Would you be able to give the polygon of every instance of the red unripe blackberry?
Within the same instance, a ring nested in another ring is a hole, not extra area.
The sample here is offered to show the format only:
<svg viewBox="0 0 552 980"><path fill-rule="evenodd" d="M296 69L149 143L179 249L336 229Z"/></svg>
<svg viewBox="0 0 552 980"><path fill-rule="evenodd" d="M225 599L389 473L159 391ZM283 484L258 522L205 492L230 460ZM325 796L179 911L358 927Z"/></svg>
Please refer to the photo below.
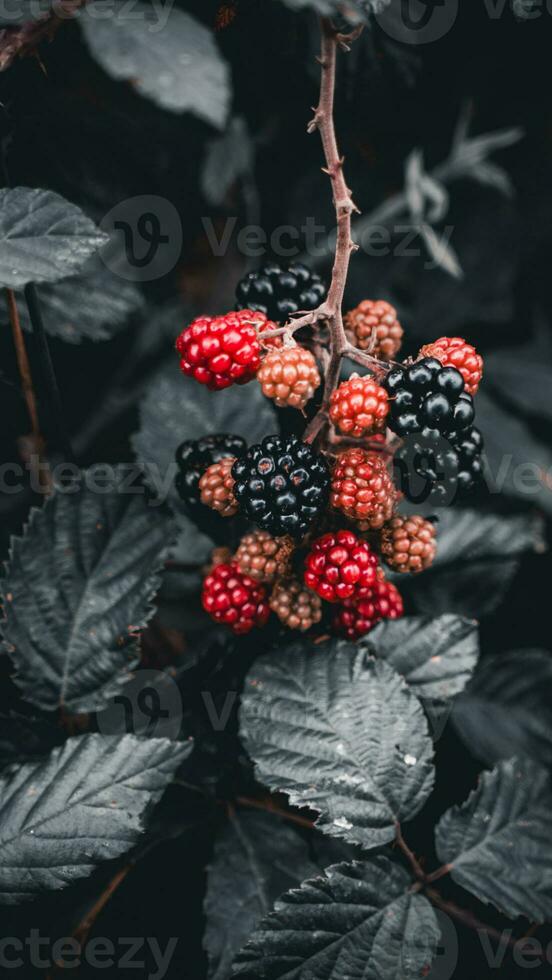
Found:
<svg viewBox="0 0 552 980"><path fill-rule="evenodd" d="M338 456L332 475L330 498L331 506L352 520L362 522L363 529L377 529L390 519L394 511L396 500L396 491L384 458L381 454L354 447L345 451Z"/></svg>
<svg viewBox="0 0 552 980"><path fill-rule="evenodd" d="M444 337L422 347L417 355L417 359L426 357L438 359L443 366L456 368L462 374L465 384L465 390L472 396L476 394L483 372L483 360L474 347L466 342L463 338L456 337L450 338Z"/></svg>
<svg viewBox="0 0 552 980"><path fill-rule="evenodd" d="M342 530L335 533L327 533L315 541L305 561L304 581L307 586L328 602L339 602L354 596L359 597L366 595L376 582L377 559L367 542L363 541L350 531Z"/></svg>
<svg viewBox="0 0 552 980"><path fill-rule="evenodd" d="M355 640L368 633L379 622L383 619L396 619L403 615L404 608L401 595L394 585L386 580L382 569L378 568L375 584L365 597L348 599L336 611L332 621L332 626L335 633L346 637L351 640Z"/></svg>
<svg viewBox="0 0 552 980"><path fill-rule="evenodd" d="M182 372L213 390L223 389L233 384L245 384L254 378L261 361L260 337L262 332L275 328L276 324L269 322L264 314L247 310L243 310L216 317L200 316L177 337L175 347L181 358L180 365Z"/></svg>
<svg viewBox="0 0 552 980"><path fill-rule="evenodd" d="M292 553L294 549L294 543L292 538L288 536L277 538L262 530L256 530L243 536L234 557L235 562L243 573L258 581L268 584L272 584L276 578L287 574Z"/></svg>
<svg viewBox="0 0 552 980"><path fill-rule="evenodd" d="M382 360L391 360L395 357L401 346L403 335L403 330L398 320L395 308L384 300L363 300L358 306L347 314L345 318L345 325L354 345L360 349L369 351L373 356Z"/></svg>
<svg viewBox="0 0 552 980"><path fill-rule="evenodd" d="M411 516L396 516L383 528L381 536L381 553L384 560L389 567L398 572L419 572L429 567L433 562L436 551L436 530L433 523L418 515Z"/></svg>
<svg viewBox="0 0 552 980"><path fill-rule="evenodd" d="M218 564L203 581L202 602L203 608L216 622L229 626L235 634L244 634L256 627L261 627L265 625L270 614L266 591L262 585L245 575L233 564Z"/></svg>
<svg viewBox="0 0 552 980"><path fill-rule="evenodd" d="M335 634L353 641L367 634L379 622L380 618L377 606L372 596L355 600L348 600L336 609L332 619L332 629Z"/></svg>
<svg viewBox="0 0 552 980"><path fill-rule="evenodd" d="M373 593L380 619L393 619L400 618L404 612L404 606L401 594L394 584L386 579L382 569L378 569L378 574L376 583Z"/></svg>
<svg viewBox="0 0 552 980"><path fill-rule="evenodd" d="M322 614L322 603L318 595L306 588L299 580L294 578L277 581L269 600L271 609L277 616L282 624L290 629L304 632L320 621Z"/></svg>
<svg viewBox="0 0 552 980"><path fill-rule="evenodd" d="M368 376L361 377L354 375L347 381L342 383L331 395L329 412L330 418L338 430L345 434L357 437L367 434L384 432L389 409L388 392L372 378Z"/></svg>
<svg viewBox="0 0 552 980"><path fill-rule="evenodd" d="M273 400L278 407L291 407L301 410L312 397L316 389L320 384L320 377L314 356L310 351L299 346L294 346L270 352L264 357L257 374L264 395Z"/></svg>
<svg viewBox="0 0 552 980"><path fill-rule="evenodd" d="M231 472L236 457L230 457L214 463L209 466L199 480L200 499L201 503L215 511L222 517L233 517L239 509L238 504L233 492L234 482Z"/></svg>

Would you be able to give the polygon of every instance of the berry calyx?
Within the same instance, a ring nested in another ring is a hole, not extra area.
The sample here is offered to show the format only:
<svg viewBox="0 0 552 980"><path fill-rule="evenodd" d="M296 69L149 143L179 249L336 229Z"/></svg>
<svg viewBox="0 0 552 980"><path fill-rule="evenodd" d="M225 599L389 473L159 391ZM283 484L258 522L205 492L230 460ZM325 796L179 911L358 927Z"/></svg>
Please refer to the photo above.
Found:
<svg viewBox="0 0 552 980"><path fill-rule="evenodd" d="M304 578L305 584L327 602L341 602L354 596L359 597L366 595L376 582L377 559L367 542L363 541L350 531L341 530L335 533L328 533L316 540L306 558Z"/></svg>
<svg viewBox="0 0 552 980"><path fill-rule="evenodd" d="M435 358L423 358L410 365L393 368L383 382L390 399L388 426L401 437L429 428L436 429L443 434L467 428L473 422L474 410L472 398L465 390L464 379L461 373L453 367L445 367Z"/></svg>
<svg viewBox="0 0 552 980"><path fill-rule="evenodd" d="M212 390L221 390L233 384L245 384L253 379L261 362L261 345L259 339L263 332L277 327L263 313L242 310L215 317L202 316L195 319L178 337L175 345L180 357L180 368L185 375L192 377Z"/></svg>
<svg viewBox="0 0 552 980"><path fill-rule="evenodd" d="M258 581L271 585L277 577L281 577L287 574L294 547L293 541L290 537L274 538L267 531L257 530L243 536L233 559L243 573Z"/></svg>
<svg viewBox="0 0 552 980"><path fill-rule="evenodd" d="M364 300L347 314L344 322L352 343L360 349L369 351L373 356L381 360L392 360L398 352L402 344L403 330L398 320L395 308L384 300Z"/></svg>
<svg viewBox="0 0 552 980"><path fill-rule="evenodd" d="M319 275L313 272L301 263L297 262L284 266L274 262L269 262L257 270L248 273L238 284L236 295L238 310L246 307L251 310L261 311L271 320L281 323L286 322L293 313L316 308L326 296L326 287Z"/></svg>
<svg viewBox="0 0 552 980"><path fill-rule="evenodd" d="M205 436L198 440L187 440L180 444L176 451L175 458L179 471L175 480L176 489L188 512L195 521L206 515L211 519L211 514L207 511L201 501L201 492L199 486L200 479L210 465L229 457L238 458L248 449L245 440L238 436L224 433L220 433Z"/></svg>
<svg viewBox="0 0 552 980"><path fill-rule="evenodd" d="M314 356L310 351L298 345L268 353L264 358L257 374L264 395L273 400L278 407L291 407L302 410L312 397L321 380Z"/></svg>
<svg viewBox="0 0 552 980"><path fill-rule="evenodd" d="M202 600L203 607L215 622L229 626L235 634L244 634L249 632L255 627L263 627L271 614L264 587L243 573L233 564L218 564L203 582Z"/></svg>
<svg viewBox="0 0 552 980"><path fill-rule="evenodd" d="M329 414L331 420L340 432L356 437L368 434L384 433L389 409L389 399L386 389L368 376L360 377L354 375L347 381L343 383L331 394Z"/></svg>
<svg viewBox="0 0 552 980"><path fill-rule="evenodd" d="M385 461L381 454L354 447L345 451L338 456L332 475L330 498L331 507L345 514L349 519L361 522L363 529L376 529L382 527L392 516L396 502L396 491Z"/></svg>
<svg viewBox="0 0 552 980"><path fill-rule="evenodd" d="M460 337L443 337L422 347L418 354L418 358L436 358L444 366L452 367L458 370L464 378L465 390L472 396L476 394L483 374L483 358L477 352L475 348Z"/></svg>
<svg viewBox="0 0 552 980"><path fill-rule="evenodd" d="M210 465L199 480L199 486L201 503L215 511L225 518L234 516L238 511L238 503L233 493L234 481L231 471L235 461L235 457L229 457Z"/></svg>
<svg viewBox="0 0 552 980"><path fill-rule="evenodd" d="M279 580L274 587L269 602L271 610L275 613L282 624L290 629L304 632L320 621L322 614L322 603L318 595L308 589L296 578Z"/></svg>
<svg viewBox="0 0 552 980"><path fill-rule="evenodd" d="M415 573L423 571L431 565L435 557L436 549L436 531L433 523L418 515L411 516L396 516L383 528L381 536L381 554L386 564L395 571L406 573Z"/></svg>
<svg viewBox="0 0 552 980"><path fill-rule="evenodd" d="M283 437L276 435L265 438L261 444L250 447L246 454L234 464L232 471L235 480L234 493L242 512L253 522L276 537L288 534L294 537L301 537L321 514L327 503L329 493L330 475L325 459L308 445L293 437Z"/></svg>

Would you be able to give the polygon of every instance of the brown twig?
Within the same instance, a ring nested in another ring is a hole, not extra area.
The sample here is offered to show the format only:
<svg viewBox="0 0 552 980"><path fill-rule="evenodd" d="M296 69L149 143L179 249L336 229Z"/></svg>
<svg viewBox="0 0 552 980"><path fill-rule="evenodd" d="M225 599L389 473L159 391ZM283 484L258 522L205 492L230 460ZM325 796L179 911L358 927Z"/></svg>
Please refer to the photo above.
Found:
<svg viewBox="0 0 552 980"><path fill-rule="evenodd" d="M462 908L451 901L444 899L437 890L430 888L425 888L425 894L433 904L452 918L467 928L484 933L499 942L504 943L510 948L515 948L519 942L522 942L524 937L514 937L487 924L477 918L471 911ZM541 951L541 958L545 959L545 952Z"/></svg>
<svg viewBox="0 0 552 980"><path fill-rule="evenodd" d="M21 386L26 405L32 432L19 440L21 454L26 462L32 467L34 462L42 462L42 458L45 448L45 443L40 430L36 398L30 366L24 336L22 331L15 293L12 289L6 288L6 294L7 304ZM43 466L38 466L37 471L40 484L46 491L51 490L52 481L48 468Z"/></svg>
<svg viewBox="0 0 552 980"><path fill-rule="evenodd" d="M236 797L236 803L243 806L261 810L278 816L283 819L308 829L312 830L315 826L313 821L307 818L281 808L271 802L271 800L258 800L253 798L243 797Z"/></svg>
<svg viewBox="0 0 552 980"><path fill-rule="evenodd" d="M16 58L33 54L37 55L37 47L44 40L51 41L59 28L67 19L71 19L84 4L87 0L57 0L54 11L40 18L28 21L20 26L0 29L0 72L9 68Z"/></svg>
<svg viewBox="0 0 552 980"><path fill-rule="evenodd" d="M395 828L396 834L395 841L397 845L406 857L410 865L414 875L420 882L426 882L426 875L421 865L415 855L406 842L402 834L400 822L397 822Z"/></svg>

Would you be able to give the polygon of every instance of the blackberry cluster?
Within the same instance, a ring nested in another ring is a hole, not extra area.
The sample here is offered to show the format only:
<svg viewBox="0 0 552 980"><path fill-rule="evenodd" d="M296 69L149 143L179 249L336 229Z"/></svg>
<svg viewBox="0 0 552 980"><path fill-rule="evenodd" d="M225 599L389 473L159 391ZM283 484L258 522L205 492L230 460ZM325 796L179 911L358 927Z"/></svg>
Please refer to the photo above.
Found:
<svg viewBox="0 0 552 980"><path fill-rule="evenodd" d="M407 499L416 504L427 502L433 506L449 505L471 493L480 482L483 474L482 454L484 446L483 438L478 428L473 426L466 430L443 435L435 429L425 428L422 432L407 439L394 457L394 479L397 487Z"/></svg>
<svg viewBox="0 0 552 980"><path fill-rule="evenodd" d="M445 434L463 430L472 424L475 415L472 397L466 392L464 378L456 368L442 365L436 358L423 358L408 366L396 367L389 372L384 383L390 402L388 425L394 432L403 437L429 428Z"/></svg>
<svg viewBox="0 0 552 980"><path fill-rule="evenodd" d="M284 267L274 261L266 264L258 270L248 273L239 283L236 291L237 309L248 309L265 313L269 320L284 323L289 319L290 315L300 310L309 310L319 306L326 294L326 287L320 276L298 262Z"/></svg>
<svg viewBox="0 0 552 980"><path fill-rule="evenodd" d="M238 458L244 454L247 448L245 440L238 436L224 433L206 435L198 440L187 440L181 443L176 451L175 457L179 471L175 480L176 489L190 517L196 521L208 519L212 521L213 512L201 500L200 480L209 466L229 457Z"/></svg>
<svg viewBox="0 0 552 980"><path fill-rule="evenodd" d="M250 447L246 454L237 460L232 469L232 474L235 480L234 493L242 512L259 527L276 537L288 534L294 537L300 537L311 527L327 505L330 485L330 474L324 457L314 451L311 446L293 437L282 437L276 435L265 438L261 444Z"/></svg>

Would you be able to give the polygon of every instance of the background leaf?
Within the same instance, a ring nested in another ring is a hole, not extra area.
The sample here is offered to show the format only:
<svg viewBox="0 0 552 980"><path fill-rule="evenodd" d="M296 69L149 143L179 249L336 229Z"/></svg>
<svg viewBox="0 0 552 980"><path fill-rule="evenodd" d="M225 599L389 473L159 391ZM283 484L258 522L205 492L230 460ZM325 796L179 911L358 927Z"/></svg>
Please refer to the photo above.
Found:
<svg viewBox="0 0 552 980"><path fill-rule="evenodd" d="M479 644L477 623L449 613L436 618L426 617L408 617L381 622L370 634L365 643L373 649L377 656L387 661L407 682L409 686L419 698L444 701L453 697L463 690L473 671L479 657Z"/></svg>
<svg viewBox="0 0 552 980"><path fill-rule="evenodd" d="M0 188L0 285L12 288L22 287L31 282L54 282L64 278L79 270L92 253L107 241L107 237L78 207L52 191L17 187L12 189Z"/></svg>
<svg viewBox="0 0 552 980"><path fill-rule="evenodd" d="M114 738L93 734L69 739L64 746L53 750L46 760L27 764L0 779L0 903L15 904L48 889L59 889L90 873L98 862L118 856L134 844L143 830L142 820L147 807L158 800L178 767L191 750L191 743L173 742L166 739L140 739L132 735Z"/></svg>
<svg viewBox="0 0 552 980"><path fill-rule="evenodd" d="M317 837L313 849L290 823L271 813L240 810L231 815L216 843L212 863L208 869L207 890L205 905L206 924L205 945L209 955L209 977L213 980L224 980L229 976L234 956L251 935L263 915L271 911L275 901L286 890L319 873L323 866L345 858L348 846L343 843Z"/></svg>
<svg viewBox="0 0 552 980"><path fill-rule="evenodd" d="M514 754L518 756L526 755L547 768L552 766L552 655L546 651L526 649L484 659L465 692L455 703L451 719L460 736L474 755L491 765Z"/></svg>
<svg viewBox="0 0 552 980"><path fill-rule="evenodd" d="M513 917L522 915L540 923L552 914L552 853L549 843L549 827L552 804L548 772L528 760L511 759L502 762L491 772L482 775L478 786L463 805L446 812L436 828L436 847L440 860L451 866L451 875L456 882L474 893L481 901L494 904L498 909Z"/></svg>
<svg viewBox="0 0 552 980"><path fill-rule="evenodd" d="M407 873L384 856L376 856L367 861L336 865L328 869L324 876L304 882L300 889L290 891L277 903L276 910L264 919L253 937L237 957L233 976L276 980L292 977L296 980L326 980L330 977L345 977L349 980L389 980L396 977L402 980L413 980L427 974L439 940L440 933L434 911L425 897L408 891L411 881Z"/></svg>
<svg viewBox="0 0 552 980"><path fill-rule="evenodd" d="M249 134L246 123L243 117L235 117L230 121L227 131L220 137L210 142L208 146L201 181L202 191L209 203L215 206L221 206L228 192L237 180L252 171L254 164L254 145Z"/></svg>
<svg viewBox="0 0 552 980"><path fill-rule="evenodd" d="M173 502L178 503L174 482L177 470L174 458L175 450L184 439L196 439L208 433L225 432L241 435L251 444L276 431L277 425L274 410L268 400L264 398L258 385L252 384L244 388L234 386L214 394L194 380L181 375L175 354L174 362L164 366L154 377L141 403L140 428L132 440L139 464L144 470L146 480L151 483L152 475L158 474L166 485ZM175 337L179 329L176 324Z"/></svg>
<svg viewBox="0 0 552 980"><path fill-rule="evenodd" d="M101 0L89 4L79 17L86 41L94 57L111 77L130 82L140 94L149 98L163 108L173 112L190 111L219 129L223 128L229 111L230 95L230 77L228 67L220 54L210 31L192 16L174 7L163 8L163 21L166 12L168 16L166 23L161 20L160 11L139 0L135 1L131 13L123 6L114 9L113 15L105 20Z"/></svg>
<svg viewBox="0 0 552 980"><path fill-rule="evenodd" d="M320 814L316 826L324 832L367 847L377 847L395 838L395 822L413 817L421 808L433 786L432 746L421 705L396 672L385 662L372 659L353 645L334 641L315 646L296 643L257 660L247 676L240 714L240 732L254 762L258 778L272 789L287 793L293 805L308 806Z"/></svg>
<svg viewBox="0 0 552 980"><path fill-rule="evenodd" d="M142 302L142 296L136 285L112 273L103 263L99 257L94 256L86 264L80 273L55 284L45 284L37 288L45 327L48 334L72 344L80 344L83 340L99 341L108 340L124 328L129 316L138 309ZM18 310L21 323L25 330L30 331L31 327L23 294L17 293ZM3 318L7 321L5 297L1 295L0 300Z"/></svg>
<svg viewBox="0 0 552 980"><path fill-rule="evenodd" d="M67 492L58 490L41 509L33 511L23 537L14 540L1 591L5 615L3 634L6 646L17 668L16 682L29 702L50 711L62 706L70 711L85 712L99 709L119 688L139 659L135 636L153 615L152 599L159 585L160 556L170 541L171 524L158 508L147 507L142 487L134 487L134 492L124 488L124 466L106 480L103 466L86 471L83 482ZM100 491L85 486L97 478Z"/></svg>
<svg viewBox="0 0 552 980"><path fill-rule="evenodd" d="M527 553L545 550L542 521L534 514L503 516L467 509L453 508L440 510L437 528L437 555L432 567L418 576L392 576L402 592L411 599L417 612L434 616L445 611L469 617L478 617L490 612L500 604L518 569L522 556ZM483 581L486 588L480 588Z"/></svg>

